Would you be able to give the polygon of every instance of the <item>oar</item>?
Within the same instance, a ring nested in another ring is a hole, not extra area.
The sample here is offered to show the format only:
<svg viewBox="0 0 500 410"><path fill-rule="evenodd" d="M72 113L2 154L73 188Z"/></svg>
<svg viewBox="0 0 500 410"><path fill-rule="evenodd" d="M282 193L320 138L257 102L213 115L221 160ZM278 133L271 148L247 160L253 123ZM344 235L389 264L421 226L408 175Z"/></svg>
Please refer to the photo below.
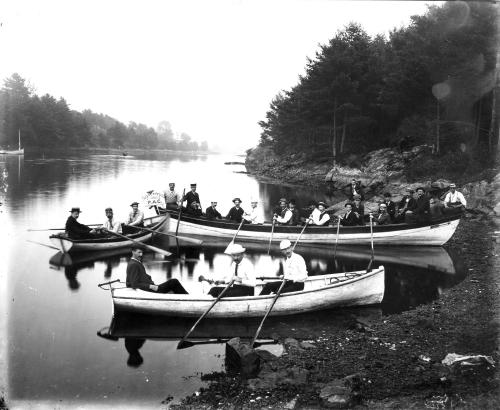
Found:
<svg viewBox="0 0 500 410"><path fill-rule="evenodd" d="M232 279L229 283L222 291L219 295L211 305L200 317L186 334L177 345L177 349L181 349L189 347L193 345L192 343L186 340L189 336L194 330L199 323L210 311L226 292L233 284L234 283L234 279Z"/></svg>
<svg viewBox="0 0 500 410"><path fill-rule="evenodd" d="M334 259L336 256L337 249L339 236L340 222L340 217L338 217L337 227L336 238L334 252Z"/></svg>
<svg viewBox="0 0 500 410"><path fill-rule="evenodd" d="M250 345L251 349L253 347L258 336L267 317L271 311L281 293L282 290L286 282L286 278L283 278L282 282L271 304L261 322L256 332ZM297 238L292 248L292 253L300 239L310 220L310 216L306 221L304 227Z"/></svg>
<svg viewBox="0 0 500 410"><path fill-rule="evenodd" d="M50 248L55 250L59 250L59 248L46 244L40 242L29 240L26 241L28 242L36 244Z"/></svg>
<svg viewBox="0 0 500 410"><path fill-rule="evenodd" d="M38 229L27 229L28 232L39 231L50 231L54 230L55 231L63 231L66 229L64 228L42 228ZM90 224L86 226L99 226L102 224Z"/></svg>
<svg viewBox="0 0 500 410"><path fill-rule="evenodd" d="M133 239L127 236L105 229L102 229L105 231L113 235L115 235L124 239L129 240L135 243L139 244L152 251L161 254L165 256L170 256L173 254L172 253L154 246L148 245L142 242Z"/></svg>
<svg viewBox="0 0 500 410"><path fill-rule="evenodd" d="M369 262L368 266L366 270L367 273L371 271L371 267L373 263L374 259L374 253L373 234L373 217L372 213L369 214L370 220L370 224L371 244L371 258Z"/></svg>
<svg viewBox="0 0 500 410"><path fill-rule="evenodd" d="M273 218L271 233L268 246L268 250L267 254L269 255L270 254L270 250L272 241L273 235L275 224L276 219Z"/></svg>
<svg viewBox="0 0 500 410"><path fill-rule="evenodd" d="M245 220L243 219L242 219L236 232L233 237L231 241L228 245L225 250L225 254L227 252L229 247L233 244Z"/></svg>
<svg viewBox="0 0 500 410"><path fill-rule="evenodd" d="M183 194L181 202L181 206L179 208L178 219L175 233L176 237L178 234L179 226L181 218L182 212L182 204L184 200L185 195L185 191L186 189L184 187Z"/></svg>
<svg viewBox="0 0 500 410"><path fill-rule="evenodd" d="M172 234L160 232L150 229L143 227L124 225L131 228L139 229L161 235L163 235L171 237L175 237L186 242L192 243L198 245L200 245L204 242L202 240L194 239L187 237L183 236L179 236L175 234Z"/></svg>

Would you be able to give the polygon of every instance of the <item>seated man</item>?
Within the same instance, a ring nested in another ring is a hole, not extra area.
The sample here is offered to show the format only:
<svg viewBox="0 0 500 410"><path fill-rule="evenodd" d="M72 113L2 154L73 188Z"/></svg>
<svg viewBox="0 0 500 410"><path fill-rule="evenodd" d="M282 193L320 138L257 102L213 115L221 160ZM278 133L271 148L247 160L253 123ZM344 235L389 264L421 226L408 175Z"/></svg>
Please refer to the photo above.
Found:
<svg viewBox="0 0 500 410"><path fill-rule="evenodd" d="M361 202L361 196L359 195L355 195L354 198L354 202L352 205L352 212L357 216L359 221L359 225L364 225L364 214L365 214L364 210L364 206Z"/></svg>
<svg viewBox="0 0 500 410"><path fill-rule="evenodd" d="M232 262L226 275L225 275L223 280L218 281L208 280L209 283L214 283L215 285L224 284L229 284L234 279L233 285L224 293L224 297L253 296L256 279L255 277L253 265L245 258L244 259L245 249L241 245L232 243L228 247L225 253L230 255L232 258ZM214 297L218 297L225 288L225 286L217 286L210 289L209 294ZM199 280L205 280L202 275Z"/></svg>
<svg viewBox="0 0 500 410"><path fill-rule="evenodd" d="M299 210L300 214L300 221L302 222L306 222L311 216L311 215L317 207L317 202L313 200L310 200L308 204L307 208L303 208Z"/></svg>
<svg viewBox="0 0 500 410"><path fill-rule="evenodd" d="M273 216L273 222L274 222L279 225L288 225L293 216L293 212L287 207L283 209L280 209L280 213L278 214L275 213Z"/></svg>
<svg viewBox="0 0 500 410"><path fill-rule="evenodd" d="M382 203L379 205L379 209L378 213L374 219L374 222L378 225L387 225L391 223L391 219L389 213L388 215L387 208L388 208L386 203Z"/></svg>
<svg viewBox="0 0 500 410"><path fill-rule="evenodd" d="M288 209L288 202L286 198L280 198L278 206L274 207L273 212L273 216L275 215L279 216L283 218L284 217L286 212Z"/></svg>
<svg viewBox="0 0 500 410"><path fill-rule="evenodd" d="M463 194L456 190L456 186L453 182L450 185L450 191L446 194L444 202L444 208L445 206L444 212L447 214L459 213L465 210L467 203L465 198Z"/></svg>
<svg viewBox="0 0 500 410"><path fill-rule="evenodd" d="M300 291L304 289L304 282L308 279L308 274L305 262L302 256L293 252L292 243L288 240L282 240L280 243L280 249L285 256L284 271L284 275L279 278L286 280L285 284L282 289L282 293ZM276 293L279 289L283 281L266 282L260 295L268 295L272 293Z"/></svg>
<svg viewBox="0 0 500 410"><path fill-rule="evenodd" d="M127 223L128 226L143 227L144 227L144 213L138 209L138 202L134 202L129 205L133 208L129 215Z"/></svg>
<svg viewBox="0 0 500 410"><path fill-rule="evenodd" d="M386 204L387 208L387 213L388 213L391 220L391 223L395 221L396 211L396 204L392 201L392 197L390 193L386 192L385 194L384 192L384 203Z"/></svg>
<svg viewBox="0 0 500 410"><path fill-rule="evenodd" d="M292 198L289 203L289 210L292 214L292 216L288 222L288 225L293 225L293 226L302 224L301 223L300 213L299 211L294 200Z"/></svg>
<svg viewBox="0 0 500 410"><path fill-rule="evenodd" d="M232 202L234 203L234 205L229 211L226 217L226 219L228 219L235 222L240 223L244 214L244 210L240 207L241 202L241 198L234 198Z"/></svg>
<svg viewBox="0 0 500 410"><path fill-rule="evenodd" d="M106 219L102 226L101 226L95 230L97 230L106 233L106 231L113 232L121 234L122 232L122 223L118 221L114 218L113 209L109 207L105 209L105 211Z"/></svg>
<svg viewBox="0 0 500 410"><path fill-rule="evenodd" d="M321 202L318 202L317 206L313 211L311 215L312 223L313 225L324 226L322 225L327 225L330 220L330 216L326 211L326 205L324 202L320 201Z"/></svg>
<svg viewBox="0 0 500 410"><path fill-rule="evenodd" d="M430 212L431 218L436 219L442 217L444 214L444 210L445 208L442 202L434 195L429 199Z"/></svg>
<svg viewBox="0 0 500 410"><path fill-rule="evenodd" d="M406 218L408 213L408 218L413 219L413 212L416 207L416 199L412 196L414 196L414 189L407 189L407 193L401 200L398 205L398 209L396 215L395 222L405 222Z"/></svg>
<svg viewBox="0 0 500 410"><path fill-rule="evenodd" d="M73 207L70 212L71 213L66 222L65 229L67 236L71 239L88 239L96 237L96 230L78 222L77 220L81 211L79 207Z"/></svg>
<svg viewBox="0 0 500 410"><path fill-rule="evenodd" d="M348 203L345 204L346 213L340 218L340 224L343 226L354 226L359 225L359 219L357 215L352 211L352 204L348 202Z"/></svg>
<svg viewBox="0 0 500 410"><path fill-rule="evenodd" d="M217 202L216 201L212 201L211 204L211 206L206 209L205 214L207 218L212 220L215 219L222 219L222 215L220 214L216 208L217 204Z"/></svg>
<svg viewBox="0 0 500 410"><path fill-rule="evenodd" d="M186 209L185 211L187 215L193 216L197 217L202 216L202 211L200 206L198 202L196 201L192 201Z"/></svg>
<svg viewBox="0 0 500 410"><path fill-rule="evenodd" d="M143 246L139 244L134 244L131 248L132 252L132 256L127 266L126 273L126 286L135 289L139 289L150 292L163 293L189 294L187 292L177 279L170 279L159 285L154 284L150 276L146 272L144 265L142 264L143 254Z"/></svg>
<svg viewBox="0 0 500 410"><path fill-rule="evenodd" d="M258 201L255 199L251 199L251 209L250 213L244 213L243 217L247 223L254 224L263 224L264 220L259 211L257 208Z"/></svg>

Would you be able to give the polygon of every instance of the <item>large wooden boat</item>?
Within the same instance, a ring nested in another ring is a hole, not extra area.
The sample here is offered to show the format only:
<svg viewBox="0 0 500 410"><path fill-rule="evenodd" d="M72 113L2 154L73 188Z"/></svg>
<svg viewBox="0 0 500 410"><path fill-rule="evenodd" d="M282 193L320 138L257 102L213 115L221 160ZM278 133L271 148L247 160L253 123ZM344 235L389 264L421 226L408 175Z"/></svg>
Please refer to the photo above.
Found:
<svg viewBox="0 0 500 410"><path fill-rule="evenodd" d="M434 220L428 223L402 224L393 224L373 227L373 240L376 245L425 245L440 246L446 243L453 235L460 221L460 215L454 215ZM239 224L226 220L209 220L203 217L195 217L183 214L179 223L179 233L186 235L195 235L232 238L237 231ZM334 244L337 240L337 226L308 226L300 238L301 243L328 244ZM369 244L371 240L370 225L358 226L340 227L338 238L338 244ZM244 224L237 235L241 242L250 241L261 241L266 242L270 240L272 226L269 222L261 225ZM272 237L273 241L278 242L284 239L296 240L302 230L302 226L275 226ZM169 229L175 231L177 226L178 212L170 211L171 221Z"/></svg>
<svg viewBox="0 0 500 410"><path fill-rule="evenodd" d="M111 250L131 246L135 241L144 242L150 240L154 233L143 231L139 231L136 233L127 235L128 239L113 236L101 238L83 239L71 239L67 237L65 233L60 233L50 236L50 240L52 244L64 253L71 252L91 251L102 250ZM165 226L167 219L165 216L157 216L144 219L144 226L149 229L160 232Z"/></svg>
<svg viewBox="0 0 500 410"><path fill-rule="evenodd" d="M315 276L309 277L305 283L304 290L280 295L270 314L274 316L291 315L336 307L368 305L380 303L383 299L385 286L385 270L382 266L369 272L361 271ZM111 293L115 312L123 311L181 317L200 317L210 306L214 300L210 295L199 295L161 294L123 287L112 289ZM259 296L231 297L221 299L210 312L210 317L233 318L237 317L241 318L263 316L274 299L274 295ZM260 292L256 286L256 295Z"/></svg>

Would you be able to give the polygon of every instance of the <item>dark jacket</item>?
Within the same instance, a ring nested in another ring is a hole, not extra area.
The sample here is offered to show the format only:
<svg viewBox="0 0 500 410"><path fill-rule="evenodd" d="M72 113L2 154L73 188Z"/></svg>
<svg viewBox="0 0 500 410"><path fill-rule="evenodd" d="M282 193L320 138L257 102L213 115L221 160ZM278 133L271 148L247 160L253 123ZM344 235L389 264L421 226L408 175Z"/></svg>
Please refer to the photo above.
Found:
<svg viewBox="0 0 500 410"><path fill-rule="evenodd" d="M353 203L352 210L352 211L358 214L359 224L360 225L364 225L364 206L365 205L361 204L358 206L357 206L354 204Z"/></svg>
<svg viewBox="0 0 500 410"><path fill-rule="evenodd" d="M292 212L292 216L288 222L287 225L297 225L301 224L300 213L298 209L293 209L295 210L289 210Z"/></svg>
<svg viewBox="0 0 500 410"><path fill-rule="evenodd" d="M69 216L66 222L65 230L69 238L73 239L77 239L88 238L88 235L92 228L78 222L73 216Z"/></svg>
<svg viewBox="0 0 500 410"><path fill-rule="evenodd" d="M281 217L284 217L286 212L288 209L288 207L282 208L278 204L273 210L273 215L275 214Z"/></svg>
<svg viewBox="0 0 500 410"><path fill-rule="evenodd" d="M353 201L354 199L354 195L355 193L352 184L350 184L348 188L348 196L350 201ZM362 202L364 199L364 192L360 184L358 183L356 186L356 192L359 196L360 195Z"/></svg>
<svg viewBox="0 0 500 410"><path fill-rule="evenodd" d="M416 207L414 211L415 212L417 217L417 221L422 222L426 221L431 218L430 217L430 206L429 199L427 196L423 195L421 197L417 198L416 203Z"/></svg>
<svg viewBox="0 0 500 410"><path fill-rule="evenodd" d="M186 210L185 208L185 212L188 216L189 215L197 217L202 216L202 210L199 208L194 208L190 206Z"/></svg>
<svg viewBox="0 0 500 410"><path fill-rule="evenodd" d="M417 205L416 200L412 197L406 196L405 195L399 203L398 207L398 211L400 212L404 211L405 212L409 210L413 211L416 209ZM408 198L408 203L405 208L406 201Z"/></svg>
<svg viewBox="0 0 500 410"><path fill-rule="evenodd" d="M236 222L239 223L241 222L244 211L241 207L237 209L236 207L232 207L226 217L228 219Z"/></svg>
<svg viewBox="0 0 500 410"><path fill-rule="evenodd" d="M389 214L387 212L383 214L381 213L380 213L376 216L375 221L377 225L386 225L391 223L391 219Z"/></svg>
<svg viewBox="0 0 500 410"><path fill-rule="evenodd" d="M189 209L191 203L196 201L200 206L201 208L201 204L200 200L199 195L197 192L193 193L192 191L188 191L190 192L186 193L183 199L183 201L185 200L187 201L186 208Z"/></svg>
<svg viewBox="0 0 500 410"><path fill-rule="evenodd" d="M389 215L392 221L394 220L396 212L396 204L391 200L383 202L387 205L387 212Z"/></svg>
<svg viewBox="0 0 500 410"><path fill-rule="evenodd" d="M205 212L207 218L210 219L221 219L222 217L220 213L215 209L211 206L207 208Z"/></svg>
<svg viewBox="0 0 500 410"><path fill-rule="evenodd" d="M341 225L346 226L355 226L360 224L359 219L352 210L347 216L347 212L342 216L340 221Z"/></svg>
<svg viewBox="0 0 500 410"><path fill-rule="evenodd" d="M146 272L143 264L138 261L134 259L130 259L127 266L126 273L126 286L135 289L141 289L146 291L150 291L149 285L155 285L151 278Z"/></svg>

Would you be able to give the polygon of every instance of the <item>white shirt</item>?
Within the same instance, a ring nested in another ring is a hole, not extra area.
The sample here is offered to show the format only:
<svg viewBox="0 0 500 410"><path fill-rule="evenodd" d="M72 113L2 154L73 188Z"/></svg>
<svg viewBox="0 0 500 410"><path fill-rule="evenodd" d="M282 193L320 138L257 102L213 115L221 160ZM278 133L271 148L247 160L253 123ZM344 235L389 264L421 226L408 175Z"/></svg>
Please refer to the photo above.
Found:
<svg viewBox="0 0 500 410"><path fill-rule="evenodd" d="M256 283L256 279L254 271L254 267L250 261L244 257L238 265L237 276L242 279L242 283L234 282L237 284L254 287ZM236 262L232 261L226 274L224 278L225 283L229 283L233 278L235 274L236 270Z"/></svg>
<svg viewBox="0 0 500 410"><path fill-rule="evenodd" d="M180 204L180 194L175 191L167 190L165 191L164 192L164 196L167 204Z"/></svg>
<svg viewBox="0 0 500 410"><path fill-rule="evenodd" d="M250 213L245 213L243 217L244 219L252 224L262 224L265 222L264 221L263 217L261 217L259 212L258 211L257 206L250 211Z"/></svg>
<svg viewBox="0 0 500 410"><path fill-rule="evenodd" d="M306 266L305 261L301 255L292 252L291 256L285 259L284 266L284 279L292 280L296 282L303 282L308 279L308 274Z"/></svg>
<svg viewBox="0 0 500 410"><path fill-rule="evenodd" d="M121 223L113 218L112 220L106 219L107 220L103 223L102 227L105 228L110 231L118 233L122 233L122 228Z"/></svg>
<svg viewBox="0 0 500 410"><path fill-rule="evenodd" d="M315 225L323 225L330 220L330 216L326 212L322 214L321 211L317 208L315 208L311 214L314 226Z"/></svg>
<svg viewBox="0 0 500 410"><path fill-rule="evenodd" d="M453 203L460 202L465 208L467 203L462 193L459 192L455 190L453 194L450 190L447 194L444 201L446 206L451 203Z"/></svg>
<svg viewBox="0 0 500 410"><path fill-rule="evenodd" d="M128 225L133 226L137 225L143 222L144 218L144 214L142 211L138 210L136 214L134 216L134 211L130 212L128 221Z"/></svg>
<svg viewBox="0 0 500 410"><path fill-rule="evenodd" d="M291 209L286 208L285 215L282 217L278 215L275 220L279 223L285 224L289 222L293 215L293 213L289 210Z"/></svg>

